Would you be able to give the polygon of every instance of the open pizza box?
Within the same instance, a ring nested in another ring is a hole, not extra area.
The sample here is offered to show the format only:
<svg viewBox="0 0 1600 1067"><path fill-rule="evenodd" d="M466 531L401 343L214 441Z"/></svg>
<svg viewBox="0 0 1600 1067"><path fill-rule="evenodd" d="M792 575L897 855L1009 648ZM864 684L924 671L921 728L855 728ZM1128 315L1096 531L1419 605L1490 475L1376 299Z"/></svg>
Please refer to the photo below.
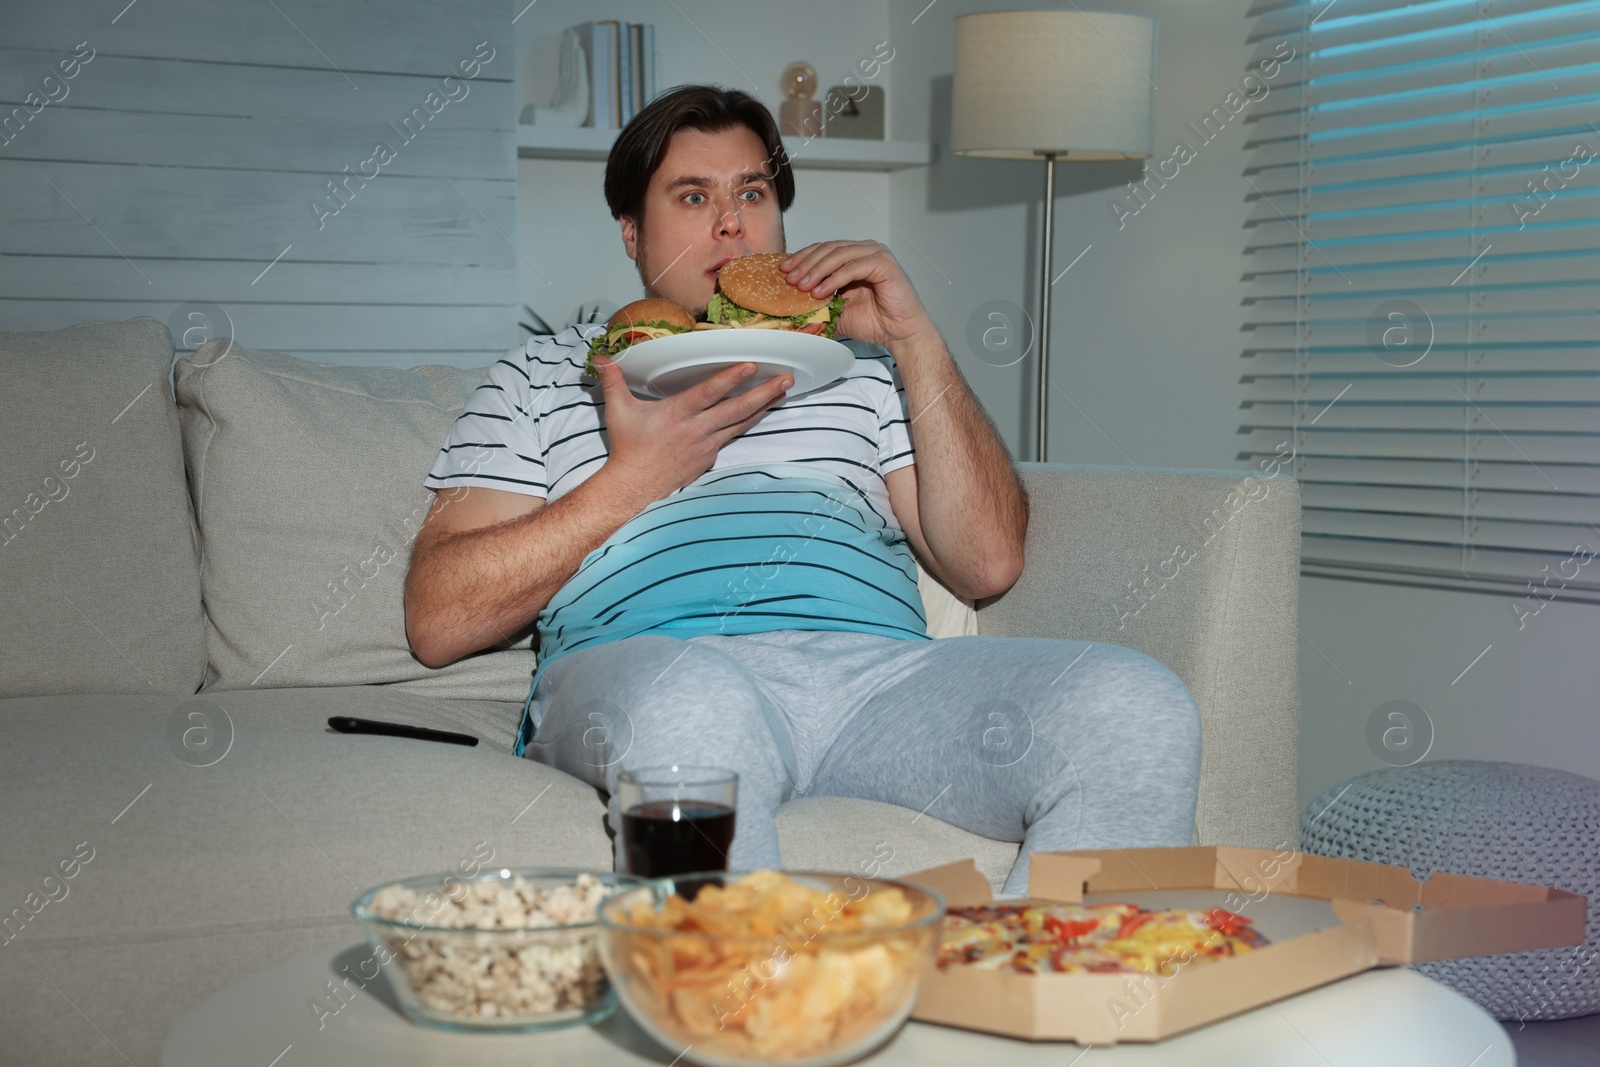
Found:
<svg viewBox="0 0 1600 1067"><path fill-rule="evenodd" d="M1127 973L1021 974L954 964L944 971L930 965L912 1015L915 1019L1036 1040L1073 1040L1084 1046L1159 1040L1375 967L1581 944L1585 939L1586 898L1557 889L1440 873L1420 882L1405 868L1285 851L1214 846L1035 853L1030 862L1029 898L1024 903L1128 902L1148 908L1225 908L1248 918L1270 944L1239 955L1187 963L1169 977ZM988 880L967 860L903 877L938 890L952 907L993 903Z"/></svg>

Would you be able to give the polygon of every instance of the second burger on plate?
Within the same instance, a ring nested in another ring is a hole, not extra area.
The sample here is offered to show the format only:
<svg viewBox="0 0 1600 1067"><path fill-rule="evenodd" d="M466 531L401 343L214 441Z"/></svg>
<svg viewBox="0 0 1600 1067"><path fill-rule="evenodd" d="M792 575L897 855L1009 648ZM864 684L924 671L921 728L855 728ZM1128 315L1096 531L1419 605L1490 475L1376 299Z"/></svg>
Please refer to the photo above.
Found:
<svg viewBox="0 0 1600 1067"><path fill-rule="evenodd" d="M625 305L612 315L608 323L606 332L593 338L588 351L589 359L584 368L588 375L599 377L591 358L597 353L614 358L625 349L634 344L664 336L692 331L695 327L695 320L688 310L668 299L646 298Z"/></svg>

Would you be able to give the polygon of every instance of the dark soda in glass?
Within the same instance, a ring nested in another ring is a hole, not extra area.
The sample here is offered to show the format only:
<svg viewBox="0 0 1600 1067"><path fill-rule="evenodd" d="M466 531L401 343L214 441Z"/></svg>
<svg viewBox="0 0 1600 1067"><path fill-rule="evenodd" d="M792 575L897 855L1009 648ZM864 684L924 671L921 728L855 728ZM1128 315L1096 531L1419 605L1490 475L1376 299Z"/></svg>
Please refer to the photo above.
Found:
<svg viewBox="0 0 1600 1067"><path fill-rule="evenodd" d="M624 811L621 822L628 871L641 877L657 878L698 871L727 870L727 853L734 835L736 811L730 806L710 801L686 799L676 800L648 800Z"/></svg>

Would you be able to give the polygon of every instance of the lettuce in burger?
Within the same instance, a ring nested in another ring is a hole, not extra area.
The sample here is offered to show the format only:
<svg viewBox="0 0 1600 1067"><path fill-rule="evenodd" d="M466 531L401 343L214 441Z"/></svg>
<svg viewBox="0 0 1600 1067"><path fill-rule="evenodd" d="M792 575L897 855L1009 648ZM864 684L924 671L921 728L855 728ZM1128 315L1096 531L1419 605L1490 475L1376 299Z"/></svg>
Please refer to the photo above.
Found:
<svg viewBox="0 0 1600 1067"><path fill-rule="evenodd" d="M592 361L594 354L602 354L614 359L620 353L634 344L664 336L692 331L695 327L695 320L688 310L670 300L647 298L630 303L619 309L608 321L606 332L591 339L585 370L587 374L598 378L598 372Z"/></svg>
<svg viewBox="0 0 1600 1067"><path fill-rule="evenodd" d="M788 256L785 252L753 254L730 260L719 271L719 290L707 304L707 322L695 324L695 329L748 328L783 329L834 339L840 315L848 300L837 292L830 298L817 298L807 290L791 285L778 265Z"/></svg>

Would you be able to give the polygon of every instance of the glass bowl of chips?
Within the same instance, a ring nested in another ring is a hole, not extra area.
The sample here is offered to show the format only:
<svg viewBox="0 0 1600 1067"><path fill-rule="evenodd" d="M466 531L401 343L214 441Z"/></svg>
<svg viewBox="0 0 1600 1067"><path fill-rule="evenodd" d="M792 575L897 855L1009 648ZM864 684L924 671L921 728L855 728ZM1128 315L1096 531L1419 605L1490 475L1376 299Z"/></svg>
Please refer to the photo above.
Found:
<svg viewBox="0 0 1600 1067"><path fill-rule="evenodd" d="M675 1054L709 1067L765 1063L799 1067L828 1067L854 1060L886 1040L910 1014L925 970L934 958L946 908L938 892L912 883L829 873L760 870L748 873L710 872L681 875L619 891L602 902L598 910L600 960L623 1007L645 1031Z"/></svg>

